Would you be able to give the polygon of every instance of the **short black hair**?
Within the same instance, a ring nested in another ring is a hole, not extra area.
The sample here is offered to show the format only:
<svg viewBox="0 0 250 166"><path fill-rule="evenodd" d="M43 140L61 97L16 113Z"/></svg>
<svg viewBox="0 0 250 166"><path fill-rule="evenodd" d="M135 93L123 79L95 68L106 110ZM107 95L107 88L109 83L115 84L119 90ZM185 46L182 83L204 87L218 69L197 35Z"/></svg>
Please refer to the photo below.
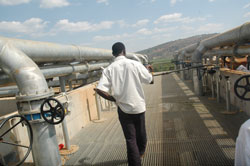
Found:
<svg viewBox="0 0 250 166"><path fill-rule="evenodd" d="M125 45L123 43L119 42L118 42L114 44L113 43L112 50L112 54L115 56L117 56L122 53L123 50L125 54L126 53L125 49Z"/></svg>

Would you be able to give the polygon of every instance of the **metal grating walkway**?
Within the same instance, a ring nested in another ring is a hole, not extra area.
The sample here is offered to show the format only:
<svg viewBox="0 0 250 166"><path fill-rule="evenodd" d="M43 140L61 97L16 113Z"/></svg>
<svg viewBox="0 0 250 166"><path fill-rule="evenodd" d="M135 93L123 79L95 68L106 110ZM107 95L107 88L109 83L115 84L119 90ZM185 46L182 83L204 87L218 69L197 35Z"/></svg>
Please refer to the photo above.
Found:
<svg viewBox="0 0 250 166"><path fill-rule="evenodd" d="M173 74L162 77L156 77L155 84L146 86L145 91L147 102L146 124L147 128L148 142L146 153L142 161L143 165L147 166L198 165L196 166L217 165L233 165L234 161L235 141L240 126L247 117L243 112L229 117L218 113L224 109L224 104L217 104L216 101L208 101L206 96L199 98L195 96L188 86L189 82L183 83L177 75ZM65 165L79 165L88 166L92 165L99 166L108 166L127 165L126 156L126 149L124 137L118 120L116 110L104 112L102 114L105 121L101 123L93 123L82 129L76 137L71 140L71 144L79 145L80 150L76 153L69 156Z"/></svg>

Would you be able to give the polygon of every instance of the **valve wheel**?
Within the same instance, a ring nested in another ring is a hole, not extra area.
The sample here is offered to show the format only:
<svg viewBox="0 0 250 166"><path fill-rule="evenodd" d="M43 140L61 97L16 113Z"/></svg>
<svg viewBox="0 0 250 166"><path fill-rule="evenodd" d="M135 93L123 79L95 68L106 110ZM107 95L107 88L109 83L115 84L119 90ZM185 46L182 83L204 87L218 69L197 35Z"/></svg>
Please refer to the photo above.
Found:
<svg viewBox="0 0 250 166"><path fill-rule="evenodd" d="M22 116L18 115L13 115L3 120L0 124L0 147L5 148L11 148L12 146L16 146L22 150L25 154L25 155L18 160L17 161L13 161L12 164L17 166L21 165L26 159L29 155L32 148L33 138L33 132L30 124L26 118ZM29 138L29 142L27 144L29 145L20 144L14 140L13 139L13 132L15 132L15 130L14 129L18 126L27 126L28 133L27 134ZM15 124L10 127L9 126L13 120Z"/></svg>
<svg viewBox="0 0 250 166"><path fill-rule="evenodd" d="M209 72L208 73L212 75L216 73L216 70L212 69L211 69L207 71Z"/></svg>
<svg viewBox="0 0 250 166"><path fill-rule="evenodd" d="M250 95L248 95L250 91L250 83L249 81L250 75L246 75L244 76L243 76L236 80L235 84L234 85L234 89L236 96L243 100L250 100ZM243 84L244 82L245 79L245 85Z"/></svg>
<svg viewBox="0 0 250 166"><path fill-rule="evenodd" d="M47 98L42 104L40 108L41 114L44 120L49 123L55 125L61 123L64 119L65 115L65 111L63 106L57 99L53 98Z"/></svg>

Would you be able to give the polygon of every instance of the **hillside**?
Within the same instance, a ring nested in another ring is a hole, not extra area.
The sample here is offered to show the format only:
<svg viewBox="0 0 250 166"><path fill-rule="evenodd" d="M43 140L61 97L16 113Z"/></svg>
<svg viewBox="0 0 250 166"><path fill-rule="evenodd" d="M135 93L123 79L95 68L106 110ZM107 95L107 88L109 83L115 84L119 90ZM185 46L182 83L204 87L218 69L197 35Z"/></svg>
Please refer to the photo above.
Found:
<svg viewBox="0 0 250 166"><path fill-rule="evenodd" d="M149 60L161 58L172 59L174 52L178 50L194 43L196 43L200 41L210 37L216 34L202 34L204 35L199 35L190 37L188 38L180 39L173 41L168 42L151 48L144 50L138 52L138 53L143 54L144 54L148 55L149 59Z"/></svg>

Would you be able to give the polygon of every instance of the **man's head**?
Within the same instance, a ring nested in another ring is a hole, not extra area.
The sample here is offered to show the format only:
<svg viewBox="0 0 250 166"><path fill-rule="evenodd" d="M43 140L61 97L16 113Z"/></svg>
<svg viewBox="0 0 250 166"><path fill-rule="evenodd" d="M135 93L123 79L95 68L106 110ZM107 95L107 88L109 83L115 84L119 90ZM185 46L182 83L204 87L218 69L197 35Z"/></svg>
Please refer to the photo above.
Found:
<svg viewBox="0 0 250 166"><path fill-rule="evenodd" d="M126 55L125 45L123 43L119 42L118 42L114 44L113 44L112 48L112 52L113 56L117 57L118 56L121 54Z"/></svg>

